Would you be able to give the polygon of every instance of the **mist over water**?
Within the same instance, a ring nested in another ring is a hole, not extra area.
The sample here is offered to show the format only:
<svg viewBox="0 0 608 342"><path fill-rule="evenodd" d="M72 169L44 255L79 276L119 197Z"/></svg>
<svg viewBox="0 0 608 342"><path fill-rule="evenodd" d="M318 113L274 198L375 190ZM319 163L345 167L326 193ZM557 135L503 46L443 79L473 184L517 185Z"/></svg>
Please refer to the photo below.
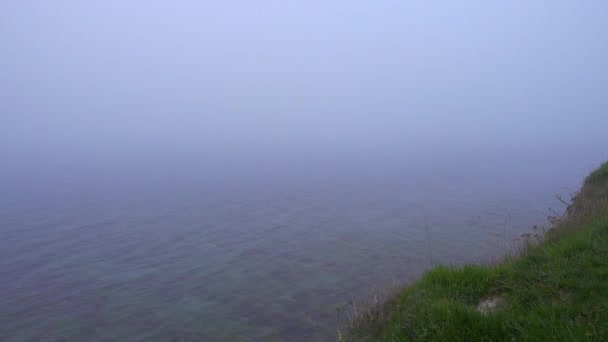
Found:
<svg viewBox="0 0 608 342"><path fill-rule="evenodd" d="M512 246L517 237L565 210L554 194L569 198L590 169L607 159L608 90L607 3L602 1L511 2L500 4L477 1L350 1L260 1L253 3L181 1L66 1L11 2L0 4L0 277L0 340L123 340L172 339L222 341L288 341L331 340L336 331L336 309L355 299L364 299L374 287L412 280L432 263L455 264L490 261Z"/></svg>
<svg viewBox="0 0 608 342"><path fill-rule="evenodd" d="M4 340L55 338L104 340L117 339L290 340L332 339L336 332L336 308L346 306L353 299L363 301L375 288L412 280L432 263L488 262L510 248L520 235L532 231L532 226L545 224L547 216L565 209L553 194L568 197L603 152L564 147L553 151L528 149L529 153L504 149L487 154L443 153L413 154L406 153L215 156L160 156L145 161L82 159L82 163L71 160L2 175L0 266L3 282L0 293L3 310L0 329Z"/></svg>

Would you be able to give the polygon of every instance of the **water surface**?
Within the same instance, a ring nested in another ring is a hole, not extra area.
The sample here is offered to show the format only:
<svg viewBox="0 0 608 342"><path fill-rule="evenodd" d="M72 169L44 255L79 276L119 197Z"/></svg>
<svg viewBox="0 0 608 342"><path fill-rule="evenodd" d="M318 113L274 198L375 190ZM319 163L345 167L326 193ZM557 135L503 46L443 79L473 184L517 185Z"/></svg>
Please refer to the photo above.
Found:
<svg viewBox="0 0 608 342"><path fill-rule="evenodd" d="M1 171L0 176L0 336L4 341L43 340L123 340L172 339L222 341L290 341L331 340L336 333L336 309L353 300L363 300L374 287L411 280L432 263L484 262L496 257L523 233L546 223L547 216L564 209L553 194L568 196L577 189L584 175L604 157L597 151L515 149L510 151L413 153L409 152L256 154L225 156L202 155L160 156L138 160L98 160L88 157L30 162L20 160Z"/></svg>

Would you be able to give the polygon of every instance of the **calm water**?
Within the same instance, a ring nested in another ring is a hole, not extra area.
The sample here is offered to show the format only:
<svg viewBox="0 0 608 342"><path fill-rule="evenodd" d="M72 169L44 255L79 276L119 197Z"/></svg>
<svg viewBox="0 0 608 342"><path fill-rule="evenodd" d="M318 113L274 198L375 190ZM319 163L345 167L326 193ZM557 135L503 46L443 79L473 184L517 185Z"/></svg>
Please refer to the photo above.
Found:
<svg viewBox="0 0 608 342"><path fill-rule="evenodd" d="M595 151L517 151L474 154L440 153L328 154L324 157L305 153L275 158L271 156L166 158L101 163L93 158L73 158L68 162L19 162L0 171L0 337L3 341L43 340L121 340L292 341L331 340L336 330L336 308L346 305L352 298L362 299L376 286L413 279L432 261L445 263L484 262L496 256L519 235L544 222L552 210L564 210L553 194L567 195L577 189L584 175L605 156Z"/></svg>

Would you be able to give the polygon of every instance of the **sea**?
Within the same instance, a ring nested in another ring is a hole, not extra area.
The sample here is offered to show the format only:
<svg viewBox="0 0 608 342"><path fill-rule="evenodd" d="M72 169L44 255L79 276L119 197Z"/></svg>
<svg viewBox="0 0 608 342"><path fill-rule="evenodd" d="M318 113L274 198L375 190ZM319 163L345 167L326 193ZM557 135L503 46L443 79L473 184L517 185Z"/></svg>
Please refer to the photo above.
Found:
<svg viewBox="0 0 608 342"><path fill-rule="evenodd" d="M333 150L243 150L140 154L132 149L122 154L74 154L31 153L3 158L0 176L0 341L334 341L351 313L361 310L381 293L416 280L428 268L438 264L490 263L515 250L526 233L539 234L549 226L547 218L563 214L567 203L579 188L585 176L608 156L604 149L561 145L452 148L448 146Z"/></svg>

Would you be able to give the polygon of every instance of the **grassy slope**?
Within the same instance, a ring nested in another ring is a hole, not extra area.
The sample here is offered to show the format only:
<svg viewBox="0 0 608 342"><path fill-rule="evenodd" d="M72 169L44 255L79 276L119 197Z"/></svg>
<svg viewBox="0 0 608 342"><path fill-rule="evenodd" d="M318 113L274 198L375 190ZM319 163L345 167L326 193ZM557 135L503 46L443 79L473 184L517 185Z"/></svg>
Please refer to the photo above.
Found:
<svg viewBox="0 0 608 342"><path fill-rule="evenodd" d="M608 162L589 176L564 217L546 235L541 243L528 242L518 255L507 257L504 261L492 266L471 265L458 268L439 266L426 273L420 280L405 289L389 301L370 310L353 321L346 336L339 336L342 340L365 341L452 341L463 340L486 341L567 341L608 340ZM489 314L483 315L475 309L482 299L494 297L500 298L498 306Z"/></svg>

